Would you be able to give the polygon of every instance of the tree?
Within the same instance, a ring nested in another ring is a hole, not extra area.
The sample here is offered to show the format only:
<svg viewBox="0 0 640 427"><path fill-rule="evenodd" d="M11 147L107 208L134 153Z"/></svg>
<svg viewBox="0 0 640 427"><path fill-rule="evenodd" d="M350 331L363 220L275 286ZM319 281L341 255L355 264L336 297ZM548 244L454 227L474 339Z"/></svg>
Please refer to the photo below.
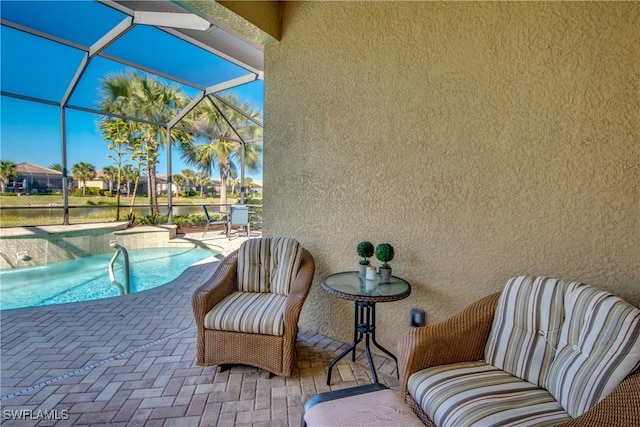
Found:
<svg viewBox="0 0 640 427"><path fill-rule="evenodd" d="M129 132L128 147L132 154L132 158L138 161L143 162L147 170L148 180L148 193L150 205L150 214L155 215L159 214L157 195L157 187L156 170L160 149L165 142L166 135L163 127L156 125L167 123L188 103L189 99L179 87L175 85L171 86L152 76L131 71L109 75L101 81L101 95L100 108L105 111L124 115L145 121L143 122L129 122ZM171 133L171 139L183 145L191 141L191 135L187 132L173 129Z"/></svg>
<svg viewBox="0 0 640 427"><path fill-rule="evenodd" d="M61 164L57 163L55 163L51 165L50 164L49 168L56 171L61 172L62 172L63 168Z"/></svg>
<svg viewBox="0 0 640 427"><path fill-rule="evenodd" d="M184 176L179 174L176 174L172 176L172 182L176 187L176 194L179 195L181 187L185 184L186 180ZM174 191L171 188L170 191Z"/></svg>
<svg viewBox="0 0 640 427"><path fill-rule="evenodd" d="M86 181L94 179L96 177L96 173L95 166L89 163L81 162L72 165L72 175L74 179L83 183L83 196L86 195Z"/></svg>
<svg viewBox="0 0 640 427"><path fill-rule="evenodd" d="M97 124L106 141L110 141L108 149L114 153L106 156L112 159L116 166L116 172L113 176L112 181L115 180L117 189L116 200L117 207L116 212L116 221L120 220L120 189L122 185L123 174L122 170L125 162L124 157L127 153L133 137L131 124L129 122L119 118L113 118L106 116ZM112 188L112 182L110 182L110 192Z"/></svg>
<svg viewBox="0 0 640 427"><path fill-rule="evenodd" d="M239 185L240 185L240 181L238 179L238 173L235 171L231 171L229 174L228 184L231 186L231 194L235 194L235 187Z"/></svg>
<svg viewBox="0 0 640 427"><path fill-rule="evenodd" d="M191 184L196 182L195 181L196 177L196 172L190 169L183 169L181 172L185 180L187 195L188 198L191 190Z"/></svg>
<svg viewBox="0 0 640 427"><path fill-rule="evenodd" d="M189 150L183 151L183 157L188 163L194 165L211 176L212 168L218 168L220 175L220 204L225 205L227 201L227 180L231 173L237 170L241 155L242 146L234 129L243 136L245 153L245 165L248 170L257 170L261 163L260 157L261 151L261 136L262 128L243 115L232 109L223 117L211 100L199 104L195 113L195 120L192 125L195 131L201 134L213 136L209 138L205 138L203 143L192 145ZM224 100L258 121L260 114L250 103L240 104L235 96L227 95ZM202 141L204 137L198 137L198 139Z"/></svg>
<svg viewBox="0 0 640 427"><path fill-rule="evenodd" d="M245 180L245 185L247 193L251 193L251 190L254 184L253 179L249 177L246 177Z"/></svg>
<svg viewBox="0 0 640 427"><path fill-rule="evenodd" d="M102 181L108 184L109 192L113 191L113 184L114 180L118 179L120 174L119 169L113 166L105 166L102 170Z"/></svg>
<svg viewBox="0 0 640 427"><path fill-rule="evenodd" d="M129 164L122 167L122 179L126 185L127 193L127 197L131 197L131 184L134 183L134 188L133 192L134 194L134 198L132 203L132 207L135 200L135 196L137 192L137 187L139 182L140 174L140 167L135 167Z"/></svg>
<svg viewBox="0 0 640 427"><path fill-rule="evenodd" d="M5 188L11 179L16 179L18 176L17 166L14 162L10 161L4 161L0 160L0 191L5 193Z"/></svg>
<svg viewBox="0 0 640 427"><path fill-rule="evenodd" d="M199 172L196 174L195 183L196 185L200 186L200 198L204 198L204 187L210 183L210 179L209 175L205 172Z"/></svg>

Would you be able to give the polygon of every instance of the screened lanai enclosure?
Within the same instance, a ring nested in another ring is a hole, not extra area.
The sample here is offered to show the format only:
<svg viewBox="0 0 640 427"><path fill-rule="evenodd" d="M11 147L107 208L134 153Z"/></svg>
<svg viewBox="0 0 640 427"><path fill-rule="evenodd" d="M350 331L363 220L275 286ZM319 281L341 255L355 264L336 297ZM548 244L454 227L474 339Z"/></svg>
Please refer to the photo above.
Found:
<svg viewBox="0 0 640 427"><path fill-rule="evenodd" d="M175 208L173 193L183 182L175 177L183 166L194 170L200 175L200 192L206 186L201 177L220 178L221 189L232 176L237 183L240 204L245 200L245 170L260 169L262 138L263 55L260 46L242 39L193 6L170 1L4 1L0 2L1 27L2 175L3 193L18 190L18 194L57 193L61 202L48 205L60 214L60 224L69 224L69 212L75 207L68 198L72 191L86 190L92 181L109 181L108 193L129 196L133 185L147 193L149 212L166 214L171 224ZM4 204L1 209L32 209L27 196L20 203ZM82 172L86 164L102 169L101 173ZM31 182L21 178L19 171L31 169ZM45 184L35 178L39 172L49 177ZM196 178L190 176L192 187L197 188Z"/></svg>

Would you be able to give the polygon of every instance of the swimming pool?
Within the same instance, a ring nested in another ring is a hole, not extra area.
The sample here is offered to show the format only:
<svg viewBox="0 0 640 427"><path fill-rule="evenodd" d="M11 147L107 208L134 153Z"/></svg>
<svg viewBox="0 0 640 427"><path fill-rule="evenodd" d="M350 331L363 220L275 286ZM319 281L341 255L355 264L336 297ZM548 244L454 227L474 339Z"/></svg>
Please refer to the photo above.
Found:
<svg viewBox="0 0 640 427"><path fill-rule="evenodd" d="M0 272L0 309L6 309L92 300L120 295L118 289L109 281L108 266L114 252L92 256L35 267L13 269ZM132 293L154 288L172 281L191 265L204 259L219 254L214 249L195 247L158 248L129 250L130 266L130 284ZM116 262L115 277L120 283L125 283L122 258L121 255Z"/></svg>

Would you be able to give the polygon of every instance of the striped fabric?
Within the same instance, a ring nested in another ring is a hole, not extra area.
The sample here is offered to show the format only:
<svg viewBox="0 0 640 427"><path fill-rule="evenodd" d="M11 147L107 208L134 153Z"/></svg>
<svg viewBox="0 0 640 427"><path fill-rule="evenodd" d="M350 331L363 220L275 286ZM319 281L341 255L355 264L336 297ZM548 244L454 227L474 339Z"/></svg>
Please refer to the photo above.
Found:
<svg viewBox="0 0 640 427"><path fill-rule="evenodd" d="M240 246L238 254L238 290L242 292L270 292L269 271L268 267L269 247L269 243L268 239L249 239Z"/></svg>
<svg viewBox="0 0 640 427"><path fill-rule="evenodd" d="M271 256L271 268L270 272L271 282L271 292L280 295L288 295L291 283L293 282L299 268L302 256L302 246L295 240L291 238L270 238Z"/></svg>
<svg viewBox="0 0 640 427"><path fill-rule="evenodd" d="M302 255L302 247L296 240L284 237L271 237L273 238L249 239L241 245L238 255L238 270L239 290L243 292L271 292L281 295L287 295L292 281L299 267Z"/></svg>
<svg viewBox="0 0 640 427"><path fill-rule="evenodd" d="M521 276L510 279L507 283L499 301L491 332L485 348L485 359L487 363L519 378L543 387L556 349L564 316L563 295L570 283L546 277Z"/></svg>
<svg viewBox="0 0 640 427"><path fill-rule="evenodd" d="M528 382L519 379L481 361L438 366L419 371L409 378L408 391L432 421L440 427L483 426L549 426L559 424L570 419L568 415L548 392Z"/></svg>
<svg viewBox="0 0 640 427"><path fill-rule="evenodd" d="M286 298L285 296L268 293L242 292L234 292L225 298L206 314L204 322L205 328L209 329L278 336L282 336L284 332L284 313Z"/></svg>
<svg viewBox="0 0 640 427"><path fill-rule="evenodd" d="M617 297L582 284L572 284L565 295L566 320L561 332L557 353L552 363L545 387L571 416L576 417L582 415L610 393L640 362L640 310Z"/></svg>

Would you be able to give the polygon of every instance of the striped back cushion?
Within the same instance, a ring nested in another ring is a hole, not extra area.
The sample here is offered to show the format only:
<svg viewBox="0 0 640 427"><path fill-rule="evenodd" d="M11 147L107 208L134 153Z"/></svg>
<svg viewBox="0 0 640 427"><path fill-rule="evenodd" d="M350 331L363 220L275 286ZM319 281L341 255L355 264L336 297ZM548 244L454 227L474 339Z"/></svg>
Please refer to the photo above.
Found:
<svg viewBox="0 0 640 427"><path fill-rule="evenodd" d="M268 265L269 247L267 239L249 239L240 246L238 254L238 265L237 269L238 275L238 290L242 292L259 292L264 293L269 291Z"/></svg>
<svg viewBox="0 0 640 427"><path fill-rule="evenodd" d="M544 383L554 356L560 330L564 317L563 296L569 282L543 277L522 276L513 278L508 281L499 301L490 334L485 349L485 359L487 363L512 375L542 387Z"/></svg>
<svg viewBox="0 0 640 427"><path fill-rule="evenodd" d="M291 283L295 278L301 262L302 254L302 247L297 241L291 238L271 238L270 242L271 250L270 268L271 286L271 292L280 295L288 295Z"/></svg>
<svg viewBox="0 0 640 427"><path fill-rule="evenodd" d="M552 363L545 387L572 417L578 417L587 411L610 393L640 362L640 310L617 297L582 284L572 284L565 297L566 320L562 328L556 356Z"/></svg>
<svg viewBox="0 0 640 427"><path fill-rule="evenodd" d="M250 239L244 242L241 246L238 253L238 271L239 291L246 292L258 292L265 293L270 292L281 295L287 295L291 282L295 276L299 267L302 255L302 247L295 239L283 237L271 237L273 238Z"/></svg>

